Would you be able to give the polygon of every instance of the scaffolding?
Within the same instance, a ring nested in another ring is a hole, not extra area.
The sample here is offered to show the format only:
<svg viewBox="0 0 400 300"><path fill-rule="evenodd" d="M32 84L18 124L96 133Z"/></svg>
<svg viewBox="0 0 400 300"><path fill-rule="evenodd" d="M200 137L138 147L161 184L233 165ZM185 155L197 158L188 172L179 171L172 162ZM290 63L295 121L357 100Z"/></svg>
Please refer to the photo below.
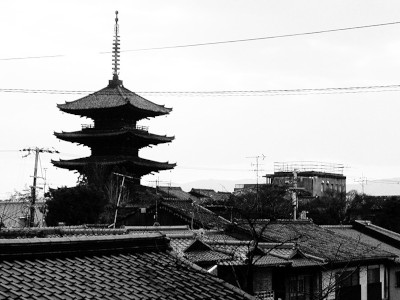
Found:
<svg viewBox="0 0 400 300"><path fill-rule="evenodd" d="M344 168L344 164L328 163L324 162L308 161L293 161L289 162L274 162L274 173L287 172L293 173L294 171L299 172L314 172L330 174L334 174L343 175Z"/></svg>

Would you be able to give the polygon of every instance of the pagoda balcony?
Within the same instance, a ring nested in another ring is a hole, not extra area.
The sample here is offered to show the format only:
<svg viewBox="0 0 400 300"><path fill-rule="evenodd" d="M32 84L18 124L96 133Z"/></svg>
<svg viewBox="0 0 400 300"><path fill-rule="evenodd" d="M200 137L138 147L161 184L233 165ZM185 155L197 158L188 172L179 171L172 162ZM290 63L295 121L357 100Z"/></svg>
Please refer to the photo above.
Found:
<svg viewBox="0 0 400 300"><path fill-rule="evenodd" d="M121 128L122 129L134 129L147 132L149 131L149 127L148 126L134 125L132 126L126 125ZM93 124L81 124L81 126L82 130L95 129L95 125Z"/></svg>
<svg viewBox="0 0 400 300"><path fill-rule="evenodd" d="M149 131L149 127L147 126L136 125L135 128L137 130L145 131L147 132ZM123 127L126 128L130 128L128 127Z"/></svg>
<svg viewBox="0 0 400 300"><path fill-rule="evenodd" d="M89 129L93 129L94 127L94 125L92 124L81 124L81 126L82 130Z"/></svg>

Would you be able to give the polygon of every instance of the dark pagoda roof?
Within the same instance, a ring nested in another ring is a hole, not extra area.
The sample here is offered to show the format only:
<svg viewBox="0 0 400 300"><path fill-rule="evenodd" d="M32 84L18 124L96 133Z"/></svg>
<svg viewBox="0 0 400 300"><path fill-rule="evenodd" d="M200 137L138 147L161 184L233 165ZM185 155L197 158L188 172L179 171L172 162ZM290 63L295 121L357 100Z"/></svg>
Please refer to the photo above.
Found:
<svg viewBox="0 0 400 300"><path fill-rule="evenodd" d="M135 167L138 173L143 173L135 175L140 175L147 174L151 172L156 172L160 170L169 170L174 168L177 164L171 164L167 162L159 162L143 159L136 156L128 156L116 155L114 156L94 156L76 159L68 160L62 160L56 161L52 160L53 165L57 167L81 171L87 166L93 164L98 164L103 166L107 166L124 165Z"/></svg>
<svg viewBox="0 0 400 300"><path fill-rule="evenodd" d="M60 132L62 133L55 132L54 135L58 138L62 140L86 144L85 142L89 139L115 138L126 136L133 136L147 141L152 144L168 143L172 141L175 137L164 136L153 134L146 132L148 131L129 128L124 128L120 129L100 130L86 129L81 131L69 132Z"/></svg>
<svg viewBox="0 0 400 300"><path fill-rule="evenodd" d="M90 116L96 113L96 111L100 111L120 109L130 109L133 111L138 111L145 117L151 117L168 114L172 109L154 103L142 97L120 85L111 80L109 85L105 88L74 101L63 104L59 104L57 105L60 110L68 113L85 116Z"/></svg>

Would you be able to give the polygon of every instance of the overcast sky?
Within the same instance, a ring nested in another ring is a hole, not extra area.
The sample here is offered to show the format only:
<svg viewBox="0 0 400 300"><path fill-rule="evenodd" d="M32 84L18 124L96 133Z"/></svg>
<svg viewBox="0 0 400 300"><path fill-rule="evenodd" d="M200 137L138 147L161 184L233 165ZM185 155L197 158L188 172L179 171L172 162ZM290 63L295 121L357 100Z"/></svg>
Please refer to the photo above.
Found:
<svg viewBox="0 0 400 300"><path fill-rule="evenodd" d="M143 121L141 125L149 126L151 133L173 135L177 138L170 144L141 150L140 157L165 162L177 162L178 168L144 177L141 183L150 185L156 179L177 184L204 179L255 180L251 157L265 154L261 174L271 172L275 161L318 161L344 164L349 184L362 176L371 179L400 177L399 100L400 91L328 94L311 94L268 96L203 97L147 94L143 92L178 91L235 91L393 85L400 84L400 24L354 30L281 38L193 47L122 52L120 76L125 87L158 104L174 108L170 115ZM111 53L112 45L115 9L119 11L121 51L272 36L400 21L400 2L376 0L330 1L311 0L273 1L264 0L134 1L35 1L1 0L0 5L0 25L2 36L0 51L0 89L44 89L74 91L95 91L105 87L112 76ZM56 140L52 132L78 130L89 120L62 113L56 108L57 104L78 99L85 95L0 92L1 102L0 119L1 133L0 156L0 199L32 182L34 155L24 158L18 150L28 147L56 148L60 155L42 154L39 175L47 169L48 184L53 187L75 184L77 176L72 172L52 167L50 159L71 159L90 155L86 147ZM54 55L49 58L9 59Z"/></svg>

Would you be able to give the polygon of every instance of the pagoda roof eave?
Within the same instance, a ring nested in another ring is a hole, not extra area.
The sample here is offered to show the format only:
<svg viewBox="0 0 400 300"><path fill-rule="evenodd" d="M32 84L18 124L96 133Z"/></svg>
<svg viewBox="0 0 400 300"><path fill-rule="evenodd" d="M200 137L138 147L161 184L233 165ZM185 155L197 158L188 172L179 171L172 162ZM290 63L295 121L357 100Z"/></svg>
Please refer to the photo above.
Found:
<svg viewBox="0 0 400 300"><path fill-rule="evenodd" d="M85 167L92 164L96 164L104 166L122 165L127 164L137 167L139 167L145 170L143 173L157 172L163 170L169 170L173 169L176 165L176 163L162 162L153 161L132 156L90 156L92 157L78 158L80 159L64 160L60 159L59 161L51 161L54 166L67 169L74 170L81 170Z"/></svg>
<svg viewBox="0 0 400 300"><path fill-rule="evenodd" d="M87 139L115 138L128 135L134 136L141 139L151 141L155 144L166 143L173 141L175 137L173 136L159 135L148 133L147 131L136 129L127 129L105 130L85 129L81 131L69 132L54 132L54 135L59 139L67 141L76 142L82 142Z"/></svg>
<svg viewBox="0 0 400 300"><path fill-rule="evenodd" d="M172 110L172 108L166 108L165 106L156 104L121 86L109 86L105 88L74 101L63 104L58 104L57 107L64 112L84 116L93 114L97 111L112 110L118 108L124 108L129 107L140 112L144 115L155 116L169 114Z"/></svg>

